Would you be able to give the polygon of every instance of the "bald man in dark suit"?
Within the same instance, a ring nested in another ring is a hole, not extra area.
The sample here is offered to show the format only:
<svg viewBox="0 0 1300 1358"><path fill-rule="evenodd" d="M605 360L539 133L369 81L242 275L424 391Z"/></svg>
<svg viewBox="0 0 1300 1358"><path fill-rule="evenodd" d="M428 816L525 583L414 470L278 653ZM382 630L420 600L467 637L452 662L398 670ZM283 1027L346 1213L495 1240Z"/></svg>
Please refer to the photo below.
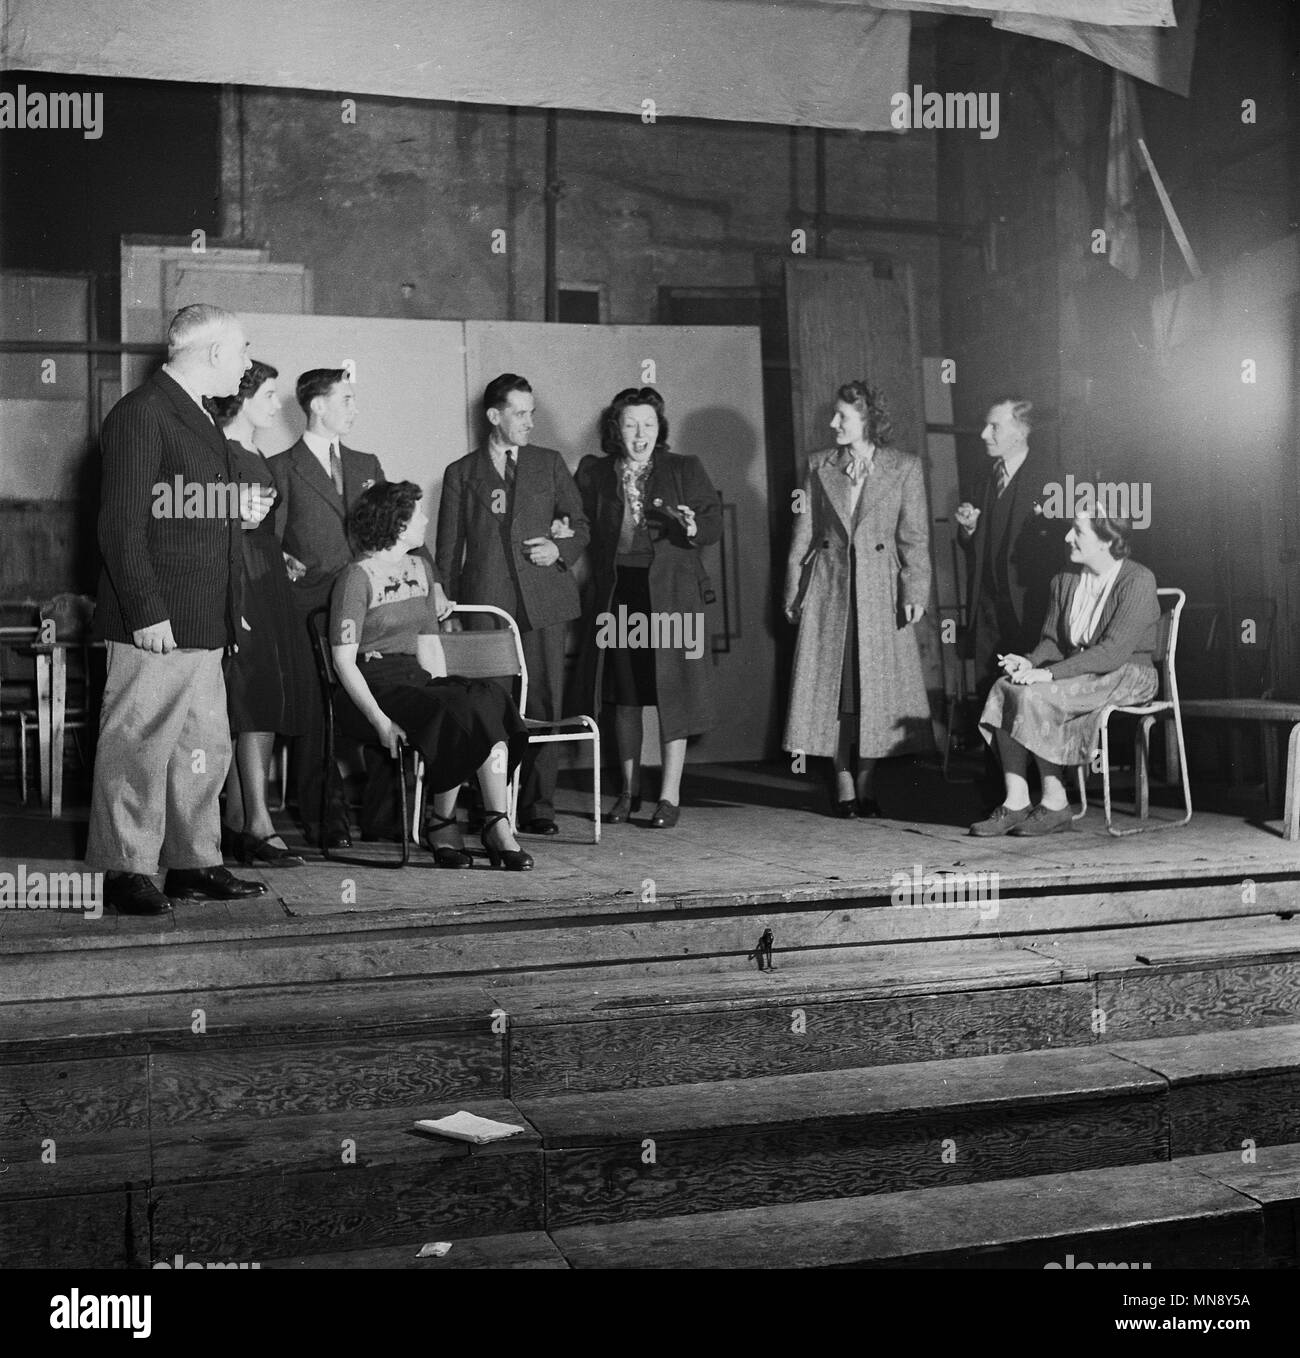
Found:
<svg viewBox="0 0 1300 1358"><path fill-rule="evenodd" d="M581 613L580 595L572 569L588 543L590 533L579 493L559 451L530 445L535 401L529 383L517 374L500 374L486 389L483 404L489 427L488 442L447 467L440 505L436 548L438 574L449 597L463 604L492 604L511 614L519 625L529 681L526 717L556 722L563 714L565 625ZM517 827L526 834L556 834L553 800L559 764L555 743L533 745L523 764ZM551 537L555 521L567 521L568 535Z"/></svg>
<svg viewBox="0 0 1300 1358"><path fill-rule="evenodd" d="M86 862L105 873L104 899L122 914L160 915L170 908L170 898L239 900L265 893L263 883L235 879L221 863L219 796L232 757L222 660L235 638L232 599L240 568L240 519L256 524L270 508L270 497L253 488L240 501L225 439L202 404L205 397L233 394L248 363L248 343L237 317L217 307L198 303L180 310L170 323L165 367L112 407L100 438L103 463L98 534L103 563L94 628L107 645L107 675L96 754ZM160 866L168 869L162 893L151 879Z"/></svg>

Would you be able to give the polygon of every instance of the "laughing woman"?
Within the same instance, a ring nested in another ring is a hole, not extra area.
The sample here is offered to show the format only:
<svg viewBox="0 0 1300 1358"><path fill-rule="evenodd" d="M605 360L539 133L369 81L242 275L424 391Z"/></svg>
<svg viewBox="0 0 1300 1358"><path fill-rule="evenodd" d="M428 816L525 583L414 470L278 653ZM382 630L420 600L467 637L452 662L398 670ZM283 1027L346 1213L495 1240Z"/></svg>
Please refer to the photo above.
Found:
<svg viewBox="0 0 1300 1358"><path fill-rule="evenodd" d="M924 614L930 592L929 517L921 459L891 446L892 427L881 393L856 380L839 388L832 422L837 447L810 455L789 555L785 599L785 616L799 625L784 749L831 758L835 775L834 812L842 818L879 817L882 812L873 795L873 776L878 758L929 750L933 744L929 705L914 626Z"/></svg>
<svg viewBox="0 0 1300 1358"><path fill-rule="evenodd" d="M711 668L697 649L632 645L632 631L606 646L612 628L601 628L601 616L649 621L652 614L692 622L697 641L702 639L707 583L698 552L721 538L721 511L716 492L698 458L670 453L664 401L653 388L621 390L602 416L601 442L605 457L585 457L575 476L591 528L589 551L596 603L589 618L584 661L585 690L592 712L603 702L614 706L623 791L607 819L618 824L639 808L643 708L657 707L662 747L662 776L659 801L650 823L656 829L677 825L687 737L707 731L714 723L709 691Z"/></svg>

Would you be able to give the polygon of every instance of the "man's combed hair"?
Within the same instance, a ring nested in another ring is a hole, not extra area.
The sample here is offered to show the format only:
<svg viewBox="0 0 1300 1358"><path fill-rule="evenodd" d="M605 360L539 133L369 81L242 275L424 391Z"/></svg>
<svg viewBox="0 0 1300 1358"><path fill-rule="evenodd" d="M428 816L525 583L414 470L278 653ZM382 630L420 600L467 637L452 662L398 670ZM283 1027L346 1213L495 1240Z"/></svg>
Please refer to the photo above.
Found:
<svg viewBox="0 0 1300 1358"><path fill-rule="evenodd" d="M172 361L184 350L197 345L215 342L220 336L222 331L236 319L233 313L212 304L196 303L183 308L174 315L169 325L167 334L168 362Z"/></svg>
<svg viewBox="0 0 1300 1358"><path fill-rule="evenodd" d="M304 414L310 418L311 412L311 401L318 396L327 396L335 386L348 380L347 369L338 368L309 370L301 374L297 381L295 394L298 403Z"/></svg>
<svg viewBox="0 0 1300 1358"><path fill-rule="evenodd" d="M1032 431L1035 422L1033 401L1017 396L1002 396L992 404L996 406L1001 405L1009 405L1012 418L1023 428L1026 435Z"/></svg>
<svg viewBox="0 0 1300 1358"><path fill-rule="evenodd" d="M483 407L485 413L492 409L501 409L505 407L512 392L532 393L532 388L529 382L521 376L513 373L503 373L491 381L484 390Z"/></svg>
<svg viewBox="0 0 1300 1358"><path fill-rule="evenodd" d="M658 436L653 453L657 455L669 453L669 427L664 400L658 391L649 387L629 388L620 391L602 414L600 427L602 451L609 456L622 456L625 452L620 424L624 411L633 405L649 405L655 410L658 421Z"/></svg>
<svg viewBox="0 0 1300 1358"><path fill-rule="evenodd" d="M359 553L364 554L389 550L393 547L409 523L416 504L424 495L418 484L408 481L378 483L363 492L350 511L348 518L348 529Z"/></svg>
<svg viewBox="0 0 1300 1358"><path fill-rule="evenodd" d="M266 382L279 376L278 370L266 363L253 359L242 377L237 392L232 395L205 398L204 404L219 425L224 427L233 420L246 401L255 395Z"/></svg>
<svg viewBox="0 0 1300 1358"><path fill-rule="evenodd" d="M876 446L886 446L892 441L893 425L888 412L886 398L880 389L870 387L866 380L853 380L841 386L837 393L837 399L856 408L865 420L867 438Z"/></svg>

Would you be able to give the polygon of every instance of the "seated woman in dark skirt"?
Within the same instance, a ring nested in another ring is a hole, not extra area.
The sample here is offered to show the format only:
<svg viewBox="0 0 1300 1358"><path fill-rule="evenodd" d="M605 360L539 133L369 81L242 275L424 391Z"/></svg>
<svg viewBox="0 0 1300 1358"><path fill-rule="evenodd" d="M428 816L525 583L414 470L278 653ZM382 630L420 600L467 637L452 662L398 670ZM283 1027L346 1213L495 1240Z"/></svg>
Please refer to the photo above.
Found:
<svg viewBox="0 0 1300 1358"><path fill-rule="evenodd" d="M995 741L1004 771L1005 800L987 819L970 826L975 836L1042 835L1070 828L1072 818L1064 778L1064 768L1089 761L1096 745L1102 708L1111 705L1138 705L1152 700L1159 686L1154 661L1160 615L1155 576L1129 557L1130 519L1078 516L1066 538L1076 570L1059 573L1052 581L1050 606L1040 640L1029 656L1008 655L998 658L1004 674L993 686L979 722L986 740ZM1026 775L1032 753L1042 776L1041 805L1031 808Z"/></svg>
<svg viewBox="0 0 1300 1358"><path fill-rule="evenodd" d="M429 520L419 501L423 492L412 482L379 483L363 493L350 512L348 526L360 558L341 572L332 591L329 634L335 668L346 697L338 703L339 728L355 740L378 741L395 754L401 740L413 745L424 757L430 800L422 835L440 868L470 868L455 820L455 806L461 782L476 774L486 810L481 840L492 865L520 872L533 868L533 858L518 848L505 809L509 776L527 748L527 734L515 704L504 687L491 681L447 676L428 561L410 553L423 545Z"/></svg>

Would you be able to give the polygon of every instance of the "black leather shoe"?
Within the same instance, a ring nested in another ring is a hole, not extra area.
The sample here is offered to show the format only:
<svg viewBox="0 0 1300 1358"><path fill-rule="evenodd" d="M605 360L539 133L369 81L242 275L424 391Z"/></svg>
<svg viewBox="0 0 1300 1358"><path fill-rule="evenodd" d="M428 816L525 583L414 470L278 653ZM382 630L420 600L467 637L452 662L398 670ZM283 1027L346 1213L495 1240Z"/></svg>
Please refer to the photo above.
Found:
<svg viewBox="0 0 1300 1358"><path fill-rule="evenodd" d="M882 811L877 801L873 798L868 797L858 799L857 810L859 818L875 819L882 818Z"/></svg>
<svg viewBox="0 0 1300 1358"><path fill-rule="evenodd" d="M103 903L113 906L119 915L159 916L172 910L172 902L158 888L151 877L142 874L126 873L105 874L103 893Z"/></svg>
<svg viewBox="0 0 1300 1358"><path fill-rule="evenodd" d="M455 828L457 823L455 817L443 818L430 813L426 816L423 828L423 838L425 846L432 854L437 868L450 869L470 869L473 865L472 856L464 848L451 845L440 845L436 843L433 836L439 831L450 827Z"/></svg>
<svg viewBox="0 0 1300 1358"><path fill-rule="evenodd" d="M836 802L834 814L840 819L855 819L859 817L858 802L854 799L844 799Z"/></svg>
<svg viewBox="0 0 1300 1358"><path fill-rule="evenodd" d="M543 817L536 817L520 824L519 828L521 832L532 835L551 836L558 834L558 827L554 819Z"/></svg>
<svg viewBox="0 0 1300 1358"><path fill-rule="evenodd" d="M627 793L623 793L619 796L610 812L604 818L607 823L614 824L626 822L632 814L640 811L642 806L642 800L639 795L634 797Z"/></svg>
<svg viewBox="0 0 1300 1358"><path fill-rule="evenodd" d="M264 895L267 889L264 883L236 878L223 866L168 871L163 888L164 894L175 899L209 899L228 900L245 899Z"/></svg>
<svg viewBox="0 0 1300 1358"><path fill-rule="evenodd" d="M666 800L660 800L650 823L653 828L672 828L677 825L680 813L679 805L670 802Z"/></svg>
<svg viewBox="0 0 1300 1358"><path fill-rule="evenodd" d="M492 868L503 867L509 871L528 871L534 867L534 860L526 851L499 849L489 844L487 837L492 828L499 822L506 822L508 827L508 818L505 813L495 812L485 812L483 827L480 836L483 847L487 853Z"/></svg>
<svg viewBox="0 0 1300 1358"><path fill-rule="evenodd" d="M270 867L298 867L305 866L305 859L287 848L271 844L270 840L280 837L274 833L261 839L241 831L236 836L239 842L237 855L240 862L247 866L252 865L256 862Z"/></svg>

